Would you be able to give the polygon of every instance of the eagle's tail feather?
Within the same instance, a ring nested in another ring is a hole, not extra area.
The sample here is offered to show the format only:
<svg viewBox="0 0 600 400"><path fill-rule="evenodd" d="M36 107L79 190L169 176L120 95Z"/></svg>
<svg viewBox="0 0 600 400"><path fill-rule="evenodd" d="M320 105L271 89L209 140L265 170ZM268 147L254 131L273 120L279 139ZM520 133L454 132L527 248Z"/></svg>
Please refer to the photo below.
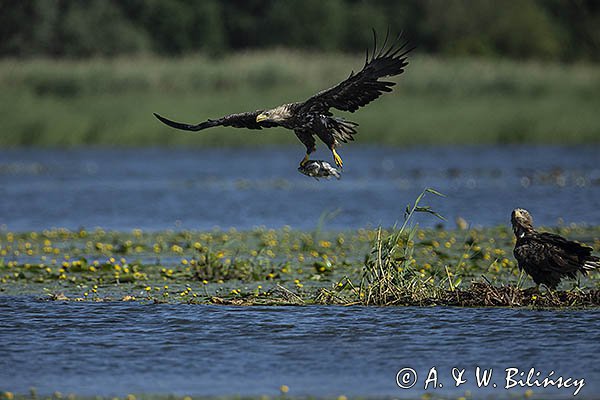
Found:
<svg viewBox="0 0 600 400"><path fill-rule="evenodd" d="M583 265L582 268L583 271L589 271L597 269L600 269L600 258L594 256L590 256L585 260Z"/></svg>
<svg viewBox="0 0 600 400"><path fill-rule="evenodd" d="M354 140L353 135L358 134L355 128L359 125L354 122L345 120L341 118L334 117L330 117L327 122L328 128L336 140L342 142L346 143Z"/></svg>

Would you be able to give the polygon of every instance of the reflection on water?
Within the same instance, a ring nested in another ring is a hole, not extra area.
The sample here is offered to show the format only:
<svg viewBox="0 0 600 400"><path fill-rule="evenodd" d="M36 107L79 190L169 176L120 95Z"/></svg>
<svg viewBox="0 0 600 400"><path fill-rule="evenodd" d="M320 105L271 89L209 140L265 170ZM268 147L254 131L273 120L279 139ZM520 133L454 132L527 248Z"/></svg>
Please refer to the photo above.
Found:
<svg viewBox="0 0 600 400"><path fill-rule="evenodd" d="M146 149L118 150L0 150L0 224L11 230L36 230L54 227L76 228L80 227L128 230L137 227L153 230L180 228L203 230L215 227L247 229L256 226L279 227L287 225L300 229L313 229L323 212L341 211L327 226L336 229L346 229L380 225L389 226L401 215L407 203L412 201L426 187L433 187L448 195L446 199L430 198L430 204L448 218L451 227L456 217L462 217L474 225L508 224L510 212L516 206L530 208L538 223L555 225L561 217L567 222L600 224L600 147L495 147L395 149L348 146L342 149L345 167L341 181L316 181L297 172L297 164L303 153L299 148L176 150ZM429 218L422 218L425 225L439 222ZM329 159L330 154L318 153L316 157Z"/></svg>
<svg viewBox="0 0 600 400"><path fill-rule="evenodd" d="M291 307L235 307L188 305L147 305L135 303L46 303L27 298L0 297L0 372L0 389L26 393L31 385L43 393L58 391L95 395L123 395L129 393L161 393L217 395L234 394L276 394L280 384L289 385L292 395L365 395L414 396L423 393L424 376L435 365L444 387L434 393L457 394L468 390L500 396L523 393L526 389L477 389L472 378L476 366L495 369L495 382L503 386L503 369L513 367L527 370L532 367L546 375L553 369L559 375L586 379L581 395L600 394L600 332L597 328L600 311L537 311L502 309L339 307L331 306ZM419 384L409 391L401 391L394 382L397 371L405 367L412 367L420 376ZM464 368L469 382L457 389L453 386L450 372L453 367ZM570 398L573 391L548 388L544 392Z"/></svg>

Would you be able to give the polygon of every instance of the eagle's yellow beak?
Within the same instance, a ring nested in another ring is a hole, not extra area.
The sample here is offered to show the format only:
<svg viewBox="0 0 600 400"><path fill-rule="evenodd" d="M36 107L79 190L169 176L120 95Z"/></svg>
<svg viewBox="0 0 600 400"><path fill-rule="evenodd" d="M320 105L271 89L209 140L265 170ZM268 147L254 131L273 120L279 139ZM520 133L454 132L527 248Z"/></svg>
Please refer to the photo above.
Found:
<svg viewBox="0 0 600 400"><path fill-rule="evenodd" d="M268 117L264 114L263 113L259 114L256 118L256 122L261 122L268 119Z"/></svg>

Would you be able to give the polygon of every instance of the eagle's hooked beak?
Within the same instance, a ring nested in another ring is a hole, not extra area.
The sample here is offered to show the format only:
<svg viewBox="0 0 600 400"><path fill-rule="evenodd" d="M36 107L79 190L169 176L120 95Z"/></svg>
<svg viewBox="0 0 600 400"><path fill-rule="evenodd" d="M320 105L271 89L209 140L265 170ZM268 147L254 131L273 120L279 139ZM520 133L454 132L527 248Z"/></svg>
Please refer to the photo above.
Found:
<svg viewBox="0 0 600 400"><path fill-rule="evenodd" d="M522 213L520 209L515 209L513 212L515 217L520 218L522 217Z"/></svg>
<svg viewBox="0 0 600 400"><path fill-rule="evenodd" d="M268 119L268 116L263 113L259 114L256 118L256 122L260 122L264 121Z"/></svg>

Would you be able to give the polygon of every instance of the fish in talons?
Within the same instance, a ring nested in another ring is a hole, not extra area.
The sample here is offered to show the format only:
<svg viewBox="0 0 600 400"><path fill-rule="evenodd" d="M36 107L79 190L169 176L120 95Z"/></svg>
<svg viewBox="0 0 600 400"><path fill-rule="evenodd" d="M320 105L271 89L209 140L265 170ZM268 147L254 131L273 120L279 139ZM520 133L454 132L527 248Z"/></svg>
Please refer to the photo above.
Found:
<svg viewBox="0 0 600 400"><path fill-rule="evenodd" d="M327 162L323 160L308 160L302 163L298 168L299 172L307 176L312 177L316 179L323 178L330 179L332 176L339 180L341 176L340 171Z"/></svg>

